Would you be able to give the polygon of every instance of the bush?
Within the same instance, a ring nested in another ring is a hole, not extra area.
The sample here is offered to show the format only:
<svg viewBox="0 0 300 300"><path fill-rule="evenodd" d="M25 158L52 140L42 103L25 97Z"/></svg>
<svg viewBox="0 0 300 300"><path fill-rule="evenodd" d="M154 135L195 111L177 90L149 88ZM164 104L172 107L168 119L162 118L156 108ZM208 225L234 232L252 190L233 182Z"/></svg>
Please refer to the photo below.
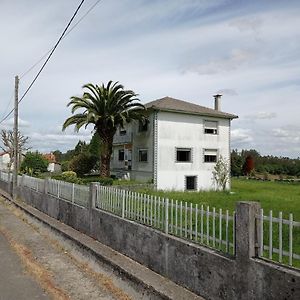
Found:
<svg viewBox="0 0 300 300"><path fill-rule="evenodd" d="M36 152L27 152L23 161L22 161L20 170L25 173L28 174L32 175L36 175L47 171L48 163L48 162L40 153Z"/></svg>
<svg viewBox="0 0 300 300"><path fill-rule="evenodd" d="M76 173L72 171L66 171L61 174L57 175L54 175L50 178L54 179L71 183L79 184L83 184L83 181L79 178L78 178Z"/></svg>
<svg viewBox="0 0 300 300"><path fill-rule="evenodd" d="M85 174L89 173L93 168L94 167L96 162L95 157L85 153L81 153L73 157L69 164L69 169L72 171L76 172L76 175L77 173L79 177L81 177Z"/></svg>

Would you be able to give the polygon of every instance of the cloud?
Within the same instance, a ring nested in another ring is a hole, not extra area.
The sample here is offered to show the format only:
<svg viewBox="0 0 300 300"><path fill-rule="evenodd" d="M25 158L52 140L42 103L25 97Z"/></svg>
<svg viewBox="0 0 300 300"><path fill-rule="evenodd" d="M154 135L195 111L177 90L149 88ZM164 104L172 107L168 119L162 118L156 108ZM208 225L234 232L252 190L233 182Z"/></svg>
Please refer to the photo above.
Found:
<svg viewBox="0 0 300 300"><path fill-rule="evenodd" d="M232 96L237 96L238 94L236 90L232 89L224 88L226 89L221 89L216 92L218 94Z"/></svg>
<svg viewBox="0 0 300 300"><path fill-rule="evenodd" d="M229 22L229 26L236 27L239 31L243 32L247 32L248 31L253 32L257 34L261 28L263 24L263 20L259 17L255 16L253 17L239 18Z"/></svg>
<svg viewBox="0 0 300 300"><path fill-rule="evenodd" d="M256 112L258 113L250 114L245 116L246 119L257 120L273 119L277 117L277 114L274 112Z"/></svg>
<svg viewBox="0 0 300 300"><path fill-rule="evenodd" d="M250 129L246 129L238 128L240 129L235 129L231 130L231 139L233 146L234 147L238 147L247 146L253 141L252 132Z"/></svg>
<svg viewBox="0 0 300 300"><path fill-rule="evenodd" d="M14 118L9 118L11 119L8 119L1 124L0 123L0 128L1 126L5 129L12 129L14 125ZM24 120L20 118L18 118L18 127L21 128L29 128L31 124L30 123L29 121Z"/></svg>
<svg viewBox="0 0 300 300"><path fill-rule="evenodd" d="M227 55L220 58L216 57L212 58L206 63L204 63L193 66L187 68L188 71L196 72L202 75L211 75L221 73L225 73L231 71L236 70L249 63L255 58L255 53L249 50L243 49L233 49Z"/></svg>
<svg viewBox="0 0 300 300"><path fill-rule="evenodd" d="M281 141L283 141L294 144L298 144L299 148L300 146L300 127L286 127L284 128L276 128L272 130L272 133L274 137L280 138Z"/></svg>

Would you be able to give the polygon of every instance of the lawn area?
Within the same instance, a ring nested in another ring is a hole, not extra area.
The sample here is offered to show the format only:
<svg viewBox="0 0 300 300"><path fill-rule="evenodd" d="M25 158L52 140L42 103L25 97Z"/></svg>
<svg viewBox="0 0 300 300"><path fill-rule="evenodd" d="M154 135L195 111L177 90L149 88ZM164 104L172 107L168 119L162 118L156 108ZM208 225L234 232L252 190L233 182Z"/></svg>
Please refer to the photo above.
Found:
<svg viewBox="0 0 300 300"><path fill-rule="evenodd" d="M243 179L233 179L232 181L232 186L231 193L227 192L176 192L170 191L166 192L162 191L152 191L148 190L144 192L176 200L202 204L205 206L215 207L217 209L222 208L223 210L228 209L231 213L235 208L235 203L238 201L256 201L260 202L263 209L265 210L265 214L271 210L273 210L273 215L278 216L279 211L283 211L283 217L287 219L289 213L294 213L294 220L300 221L300 183L294 183L268 182Z"/></svg>

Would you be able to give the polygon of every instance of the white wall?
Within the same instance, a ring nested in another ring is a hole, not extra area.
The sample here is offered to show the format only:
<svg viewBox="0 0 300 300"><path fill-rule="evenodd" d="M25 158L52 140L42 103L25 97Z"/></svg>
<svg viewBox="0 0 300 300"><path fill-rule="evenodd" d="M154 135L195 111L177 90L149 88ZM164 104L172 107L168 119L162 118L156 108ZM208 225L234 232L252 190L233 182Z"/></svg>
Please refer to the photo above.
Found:
<svg viewBox="0 0 300 300"><path fill-rule="evenodd" d="M204 157L203 153L204 149L218 149L218 153L226 159L230 159L230 150L229 146L230 132L230 120L176 113L166 112L158 112L158 151L157 174L157 188L169 190L185 190L185 176L197 176L198 190L206 190L215 189L214 185L212 172L214 168L215 163L204 163ZM176 162L176 147L183 148L192 148L192 162ZM204 134L204 120L211 120L218 121L218 135L212 135Z"/></svg>
<svg viewBox="0 0 300 300"><path fill-rule="evenodd" d="M10 161L9 154L2 154L4 155L0 156L0 170L6 170L8 169L8 165ZM12 167L13 169L13 166Z"/></svg>

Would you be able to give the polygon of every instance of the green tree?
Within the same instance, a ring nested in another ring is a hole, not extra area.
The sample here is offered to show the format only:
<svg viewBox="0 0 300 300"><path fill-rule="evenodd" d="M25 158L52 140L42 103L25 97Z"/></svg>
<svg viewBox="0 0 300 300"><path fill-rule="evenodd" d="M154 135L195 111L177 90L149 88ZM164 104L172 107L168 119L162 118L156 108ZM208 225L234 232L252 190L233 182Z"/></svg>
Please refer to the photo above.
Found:
<svg viewBox="0 0 300 300"><path fill-rule="evenodd" d="M74 172L79 176L82 176L88 173L92 170L95 165L96 161L95 157L92 156L86 153L81 153L73 157L69 164L69 169Z"/></svg>
<svg viewBox="0 0 300 300"><path fill-rule="evenodd" d="M93 134L93 135L89 145L89 153L93 156L95 156L100 159L101 147L101 140L99 135L97 131Z"/></svg>
<svg viewBox="0 0 300 300"><path fill-rule="evenodd" d="M36 152L27 152L21 164L21 171L28 173L39 174L37 173L47 172L48 162L40 153Z"/></svg>
<svg viewBox="0 0 300 300"><path fill-rule="evenodd" d="M136 93L130 90L125 90L123 86L117 82L115 84L110 80L106 86L104 84L100 85L87 84L82 87L87 90L82 97L77 97L73 96L67 106L72 106L72 116L67 119L66 120L63 125L63 131L70 125L75 125L75 130L78 131L82 126L86 127L91 124L94 126L95 131L99 134L102 143L100 158L100 176L105 177L110 177L110 162L112 153L113 139L118 127L122 127L133 120L138 120L145 121L145 109L144 105L140 103ZM84 109L81 113L73 114L77 109Z"/></svg>

